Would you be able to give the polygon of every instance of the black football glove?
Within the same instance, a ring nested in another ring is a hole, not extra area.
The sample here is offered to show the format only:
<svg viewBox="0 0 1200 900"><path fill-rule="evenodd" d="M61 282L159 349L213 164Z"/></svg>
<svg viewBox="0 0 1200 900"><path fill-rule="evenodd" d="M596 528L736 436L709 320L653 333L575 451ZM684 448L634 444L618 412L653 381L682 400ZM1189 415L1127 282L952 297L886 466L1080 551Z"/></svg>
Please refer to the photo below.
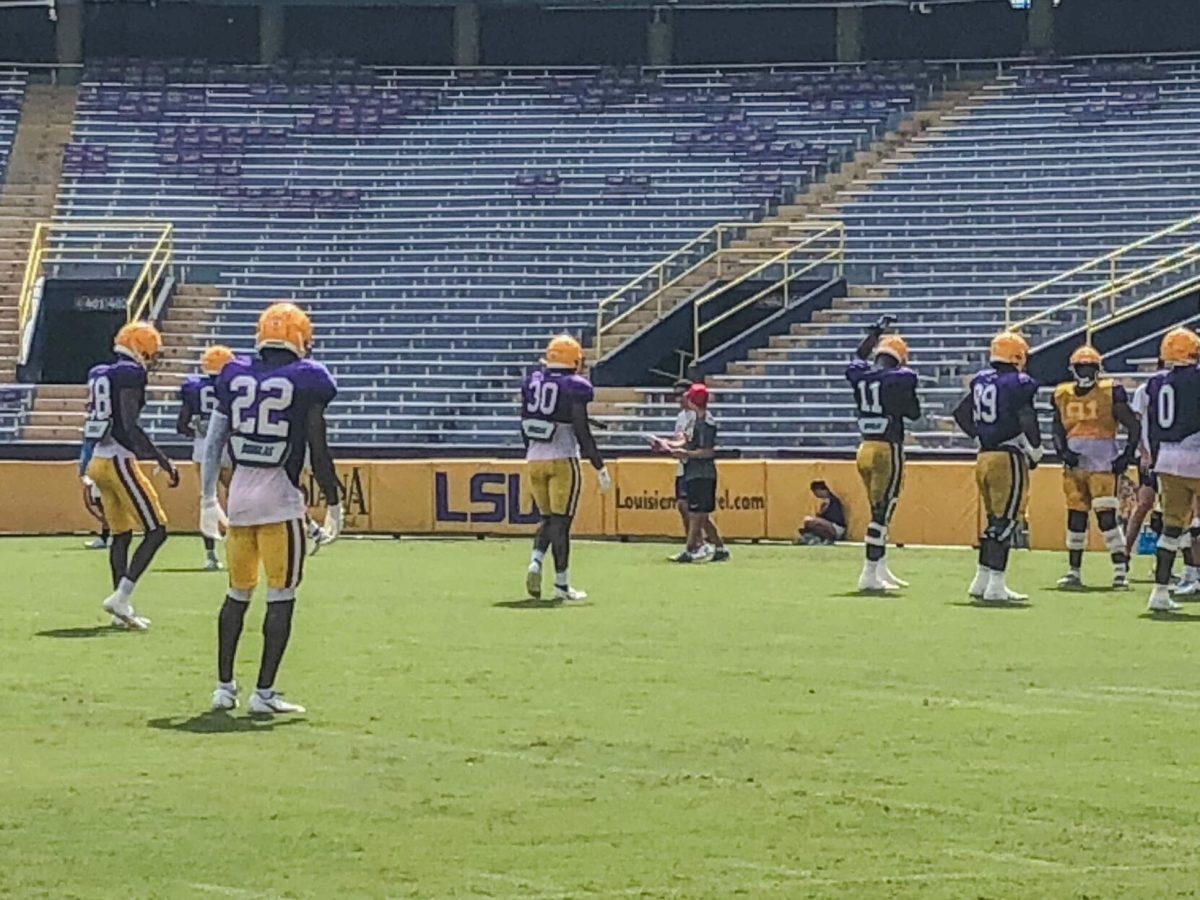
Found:
<svg viewBox="0 0 1200 900"><path fill-rule="evenodd" d="M1112 465L1112 470L1114 474L1123 475L1134 460L1135 452L1127 448L1114 461Z"/></svg>
<svg viewBox="0 0 1200 900"><path fill-rule="evenodd" d="M1063 449L1060 453L1060 457L1064 465L1069 468L1075 468L1080 464L1081 458L1079 453L1068 449Z"/></svg>
<svg viewBox="0 0 1200 900"><path fill-rule="evenodd" d="M884 314L879 317L872 330L881 333L897 322L897 316L890 314Z"/></svg>

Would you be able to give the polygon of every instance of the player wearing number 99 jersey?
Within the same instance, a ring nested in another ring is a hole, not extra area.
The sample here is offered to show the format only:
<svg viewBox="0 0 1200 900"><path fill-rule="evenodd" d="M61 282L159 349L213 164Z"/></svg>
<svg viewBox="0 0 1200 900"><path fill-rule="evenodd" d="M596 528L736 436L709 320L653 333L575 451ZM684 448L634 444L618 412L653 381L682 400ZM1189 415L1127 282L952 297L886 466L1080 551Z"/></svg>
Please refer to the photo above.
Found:
<svg viewBox="0 0 1200 900"><path fill-rule="evenodd" d="M969 592L971 596L990 602L1024 601L1028 598L1009 589L1006 584L1006 571L1012 540L1027 493L1030 467L1037 465L1043 455L1039 425L1033 404L1038 386L1036 381L1024 372L1029 350L1025 339L1014 332L1003 332L992 340L990 348L992 367L979 372L971 379L969 392L956 407L953 417L961 429L979 442L976 470L976 479L987 517L987 525L980 539L979 566Z"/></svg>
<svg viewBox="0 0 1200 900"><path fill-rule="evenodd" d="M1160 355L1165 369L1153 376L1148 385L1147 416L1152 467L1158 478L1160 499L1163 511L1163 530L1157 544L1155 582L1149 602L1149 610L1159 612L1177 609L1178 605L1171 599L1169 589L1170 576L1183 531L1189 522L1194 498L1200 495L1200 371L1196 368L1200 355L1200 337L1187 328L1176 328L1166 334L1161 342Z"/></svg>
<svg viewBox="0 0 1200 900"><path fill-rule="evenodd" d="M176 423L176 432L193 440L192 460L196 463L202 462L208 422L217 405L215 386L217 377L226 364L234 360L234 352L224 345L212 345L204 350L201 356L201 374L186 377L179 390L180 407ZM216 554L214 539L202 535L206 553L205 569L216 570L220 568ZM220 480L227 485L232 464L227 453L223 456Z"/></svg>
<svg viewBox="0 0 1200 900"><path fill-rule="evenodd" d="M258 321L255 359L236 359L223 367L215 385L217 405L209 426L202 465L201 529L211 537L219 537L221 524L228 524L229 588L218 620L218 685L212 698L215 709L232 709L238 704L233 664L244 618L262 566L268 581L263 657L250 707L253 713L303 712L303 708L283 700L273 686L289 638L296 591L302 579L305 550L305 499L299 485L307 449L311 459L311 469L329 507L325 526L331 542L339 535L342 523L339 486L326 439L325 408L337 393L333 378L323 365L308 359L314 332L308 316L292 303L276 303L267 308ZM217 503L216 489L222 453L227 443L235 464L229 491L227 520Z"/></svg>
<svg viewBox="0 0 1200 900"><path fill-rule="evenodd" d="M874 325L856 351L856 357L847 368L846 376L852 387L862 441L856 456L857 468L867 493L872 516L865 535L865 562L858 586L860 591L880 591L908 586L891 572L886 560L887 531L899 498L903 476L905 419L914 420L921 416L916 374L907 367L908 346L900 336L881 334L890 320L886 318ZM866 361L874 351L874 366Z"/></svg>
<svg viewBox="0 0 1200 900"><path fill-rule="evenodd" d="M583 349L576 340L566 335L560 335L549 341L541 368L528 374L522 386L521 405L521 431L526 446L527 482L541 516L525 584L529 594L534 600L541 597L542 562L548 549L552 550L555 566L555 599L561 602L586 601L587 594L571 587L569 574L570 530L582 487L579 463L581 452L598 472L601 489L608 490L611 482L590 430L586 407L595 394L591 383L580 374L583 362Z"/></svg>
<svg viewBox="0 0 1200 900"><path fill-rule="evenodd" d="M131 600L136 584L167 537L166 520L155 489L138 464L138 456L152 456L169 477L172 488L178 485L179 476L169 458L150 440L138 422L144 404L148 370L154 366L163 345L157 328L146 322L133 322L121 328L114 339L115 363L95 366L88 374L89 401L84 433L86 441L94 442L86 473L98 491L112 535L109 553L113 592L103 603L104 610L113 616L114 622L143 631L150 621L136 614ZM141 530L145 536L130 560L129 555L133 531Z"/></svg>

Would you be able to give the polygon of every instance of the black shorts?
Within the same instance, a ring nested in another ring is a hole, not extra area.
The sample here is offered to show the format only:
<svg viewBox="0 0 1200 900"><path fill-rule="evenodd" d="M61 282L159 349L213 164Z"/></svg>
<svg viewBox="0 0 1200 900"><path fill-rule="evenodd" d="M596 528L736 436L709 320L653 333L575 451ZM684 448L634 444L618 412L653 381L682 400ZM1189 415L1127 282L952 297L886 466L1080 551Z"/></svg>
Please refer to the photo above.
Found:
<svg viewBox="0 0 1200 900"><path fill-rule="evenodd" d="M676 500L687 500L687 495L686 482L683 475L678 475L675 480L675 496Z"/></svg>
<svg viewBox="0 0 1200 900"><path fill-rule="evenodd" d="M715 510L716 500L716 479L693 479L686 482L686 495L689 513L711 513Z"/></svg>
<svg viewBox="0 0 1200 900"><path fill-rule="evenodd" d="M1156 474L1150 471L1138 467L1138 481L1139 487L1149 488L1157 493L1159 488Z"/></svg>

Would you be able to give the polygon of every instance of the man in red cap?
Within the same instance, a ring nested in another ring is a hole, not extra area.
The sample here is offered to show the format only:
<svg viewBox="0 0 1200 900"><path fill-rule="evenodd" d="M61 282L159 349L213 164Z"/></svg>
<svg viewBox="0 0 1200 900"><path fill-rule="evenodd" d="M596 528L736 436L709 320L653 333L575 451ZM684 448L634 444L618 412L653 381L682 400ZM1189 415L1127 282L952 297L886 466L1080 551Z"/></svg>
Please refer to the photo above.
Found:
<svg viewBox="0 0 1200 900"><path fill-rule="evenodd" d="M708 413L709 393L705 385L695 382L683 396L684 407L694 412L696 417L690 435L685 442L660 441L661 445L683 463L688 517L688 537L686 549L671 559L676 562L690 563L705 559L705 534L713 545L712 562L729 561L730 555L710 517L716 506L717 473L715 459L717 425Z"/></svg>

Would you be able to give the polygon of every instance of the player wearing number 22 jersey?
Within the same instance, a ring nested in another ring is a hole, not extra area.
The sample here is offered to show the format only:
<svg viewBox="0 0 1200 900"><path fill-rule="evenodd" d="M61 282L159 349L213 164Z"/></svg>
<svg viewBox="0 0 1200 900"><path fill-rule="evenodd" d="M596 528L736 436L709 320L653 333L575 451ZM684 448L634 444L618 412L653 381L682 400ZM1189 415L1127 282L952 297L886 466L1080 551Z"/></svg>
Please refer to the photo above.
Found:
<svg viewBox="0 0 1200 900"><path fill-rule="evenodd" d="M1200 493L1200 371L1196 368L1200 357L1200 337L1187 328L1176 328L1166 334L1161 342L1160 355L1165 369L1153 376L1148 385L1146 414L1153 471L1157 474L1163 515L1163 530L1157 545L1155 583L1149 602L1149 610L1157 612L1171 611L1179 607L1170 597L1170 575L1184 529L1189 523L1194 500Z"/></svg>
<svg viewBox="0 0 1200 900"><path fill-rule="evenodd" d="M608 491L611 481L590 430L586 407L595 394L592 385L580 372L583 362L583 349L576 340L565 334L549 341L541 368L530 373L522 384L521 411L522 436L526 446L526 478L540 517L525 586L531 598L540 599L542 587L542 563L548 549L552 551L555 567L555 600L561 602L583 602L588 595L571 587L569 572L570 530L577 508L582 487L579 458L582 452L599 474L601 490Z"/></svg>
<svg viewBox="0 0 1200 900"><path fill-rule="evenodd" d="M215 385L217 404L208 429L202 464L201 528L209 537L219 537L221 525L227 524L229 587L218 619L218 684L212 699L214 709L233 709L239 702L233 667L244 619L262 567L267 577L267 609L263 625L264 649L255 692L250 699L251 713L303 713L303 707L284 701L273 685L290 635L296 592L302 580L305 554L305 499L299 485L307 449L313 473L328 506L325 526L331 542L341 531L340 489L326 439L325 408L337 394L334 380L325 367L308 358L314 331L307 315L291 303L276 303L267 308L258 321L255 359L236 359L223 367ZM221 511L216 494L222 452L228 444L235 466L229 489L227 516Z"/></svg>
<svg viewBox="0 0 1200 900"><path fill-rule="evenodd" d="M991 368L980 371L971 379L969 392L954 410L954 420L967 435L978 440L979 448L976 465L976 480L988 521L980 540L979 564L968 594L988 602L1021 602L1028 598L1008 588L1006 582L1006 570L1013 537L1027 493L1030 467L1037 465L1043 455L1039 425L1033 403L1038 387L1037 382L1024 372L1029 350L1024 338L1014 332L1004 332L993 338L990 348Z"/></svg>
<svg viewBox="0 0 1200 900"><path fill-rule="evenodd" d="M176 432L191 439L193 443L192 460L196 463L202 462L208 422L217 405L215 388L217 377L225 365L234 359L234 352L224 345L212 345L204 350L201 356L201 374L186 377L179 390L180 407L176 423ZM205 569L216 570L220 568L216 554L214 539L202 535L206 553ZM227 485L232 464L226 452L222 461L221 482Z"/></svg>
<svg viewBox="0 0 1200 900"><path fill-rule="evenodd" d="M150 620L135 614L132 599L136 585L167 537L166 518L154 487L137 462L139 456L152 456L167 474L173 488L180 478L169 458L148 437L137 421L144 406L148 370L155 366L163 343L159 331L147 322L133 322L121 328L114 340L115 363L94 366L88 374L89 401L84 436L92 445L92 456L85 472L98 491L112 535L109 553L113 592L102 604L115 623L144 631ZM129 556L133 532L140 530L145 536L130 560Z"/></svg>
<svg viewBox="0 0 1200 900"><path fill-rule="evenodd" d="M852 387L862 441L857 454L857 468L867 493L871 514L865 537L865 561L858 587L860 591L892 590L908 585L890 571L886 559L887 532L899 498L903 480L905 419L914 420L921 416L916 374L907 367L908 349L906 342L897 335L882 335L890 319L882 319L869 332L846 371L846 376ZM867 361L874 352L874 366Z"/></svg>

